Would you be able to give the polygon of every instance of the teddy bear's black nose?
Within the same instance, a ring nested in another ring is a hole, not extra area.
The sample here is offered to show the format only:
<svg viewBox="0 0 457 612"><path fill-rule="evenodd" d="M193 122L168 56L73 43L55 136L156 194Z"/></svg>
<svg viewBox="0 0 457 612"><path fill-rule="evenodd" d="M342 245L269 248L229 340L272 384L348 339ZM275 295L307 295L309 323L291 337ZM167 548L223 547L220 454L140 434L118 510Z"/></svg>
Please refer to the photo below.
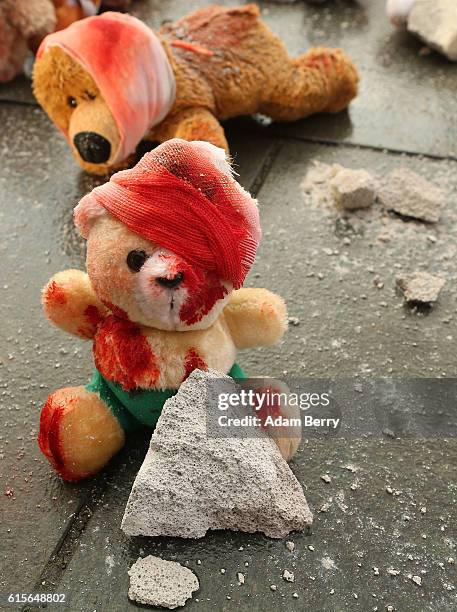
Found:
<svg viewBox="0 0 457 612"><path fill-rule="evenodd" d="M182 282L183 278L183 273L180 272L171 278L161 277L156 278L156 282L160 285L167 288L174 288L178 286Z"/></svg>
<svg viewBox="0 0 457 612"><path fill-rule="evenodd" d="M84 161L97 164L105 162L109 159L111 151L111 145L109 141L102 136L94 132L80 132L74 136L73 142L81 157Z"/></svg>

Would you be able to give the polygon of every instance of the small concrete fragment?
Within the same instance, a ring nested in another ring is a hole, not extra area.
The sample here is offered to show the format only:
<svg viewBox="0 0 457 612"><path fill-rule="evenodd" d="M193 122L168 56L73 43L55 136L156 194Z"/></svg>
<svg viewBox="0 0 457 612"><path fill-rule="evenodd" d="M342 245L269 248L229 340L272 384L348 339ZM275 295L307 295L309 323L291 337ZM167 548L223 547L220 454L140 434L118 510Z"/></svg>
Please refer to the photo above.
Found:
<svg viewBox="0 0 457 612"><path fill-rule="evenodd" d="M200 538L209 530L226 529L249 532L260 531L271 537L282 538L292 531L305 529L313 520L301 486L282 457L274 441L260 428L249 437L212 437L207 434L206 417L208 406L217 411L217 395L222 384L224 392L233 393L237 391L236 383L229 377L214 371L203 372L196 369L181 386L179 392L165 403L162 413L152 437L149 450L133 485L122 522L122 528L127 535L168 536ZM214 381L219 381L216 393Z"/></svg>
<svg viewBox="0 0 457 612"><path fill-rule="evenodd" d="M334 177L331 181L331 186L335 200L342 207L348 210L356 210L370 207L373 203L376 195L376 185L373 176L367 171L363 169L355 170L342 168Z"/></svg>
<svg viewBox="0 0 457 612"><path fill-rule="evenodd" d="M290 582L294 582L295 578L294 573L289 571L290 570L285 569L283 572L282 577L285 581Z"/></svg>
<svg viewBox="0 0 457 612"><path fill-rule="evenodd" d="M387 209L408 217L412 217L418 219L429 222L437 222L440 218L442 210L445 204L445 199L443 191L419 175L406 168L402 167L395 170L388 175L379 193L379 198L383 206Z"/></svg>
<svg viewBox="0 0 457 612"><path fill-rule="evenodd" d="M402 291L407 302L430 304L436 302L440 292L445 284L445 280L439 276L435 276L425 272L417 272L410 275L397 277L396 282Z"/></svg>
<svg viewBox="0 0 457 612"><path fill-rule="evenodd" d="M453 61L457 61L457 4L456 0L416 0L409 15L407 25L408 30L418 36L429 46L435 49Z"/></svg>
<svg viewBox="0 0 457 612"><path fill-rule="evenodd" d="M199 589L199 583L198 579L191 570L176 562L169 561L150 555L144 558L140 558L133 564L128 573L130 577L130 586L128 594L130 599L142 604L157 606L173 609L184 606L187 600L192 597L192 593Z"/></svg>

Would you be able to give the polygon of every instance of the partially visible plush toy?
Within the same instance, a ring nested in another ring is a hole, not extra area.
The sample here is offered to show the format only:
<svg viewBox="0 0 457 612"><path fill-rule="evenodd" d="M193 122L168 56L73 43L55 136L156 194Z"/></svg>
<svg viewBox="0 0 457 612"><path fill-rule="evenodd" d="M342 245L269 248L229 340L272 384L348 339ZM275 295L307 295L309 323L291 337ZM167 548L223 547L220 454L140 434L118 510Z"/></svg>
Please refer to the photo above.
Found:
<svg viewBox="0 0 457 612"><path fill-rule="evenodd" d="M102 0L0 0L0 83L9 81L22 72L25 60L29 50L35 52L44 37L50 33L67 27L76 20L95 15L102 5ZM102 7L121 10L127 8L131 0L104 0Z"/></svg>
<svg viewBox="0 0 457 612"><path fill-rule="evenodd" d="M392 24L397 27L406 27L408 16L411 10L415 0L387 0L386 9L387 14Z"/></svg>
<svg viewBox="0 0 457 612"><path fill-rule="evenodd" d="M240 288L254 260L260 236L259 218L256 202L233 178L223 150L205 142L191 142L174 139L147 153L133 169L120 172L82 199L75 210L75 223L87 241L87 274L78 270L59 271L42 291L45 314L56 325L80 338L92 340L96 370L89 385L60 389L50 395L41 414L39 446L63 479L76 480L95 474L123 446L126 432L141 425L154 426L164 403L194 369L212 368L241 378L244 374L235 361L238 349L274 344L281 339L286 327L286 309L282 299L268 290ZM280 449L288 459L296 449L298 440L288 440Z"/></svg>
<svg viewBox="0 0 457 612"><path fill-rule="evenodd" d="M54 8L50 0L1 0L0 5L0 83L9 81L22 72L23 66L32 41L37 38L41 39L56 28L56 18Z"/></svg>
<svg viewBox="0 0 457 612"><path fill-rule="evenodd" d="M205 140L228 150L225 135L219 121L239 115L261 113L279 121L293 121L318 112L338 112L345 108L357 93L358 75L354 66L340 49L315 48L297 58L291 57L278 37L260 20L258 6L250 4L238 7L213 6L201 9L174 23L164 25L157 36L145 25L131 16L107 13L75 23L64 31L49 36L43 41L34 70L34 91L38 101L66 137L78 162L87 171L98 174L132 165L136 148L142 139L161 142L174 137L190 140Z"/></svg>
<svg viewBox="0 0 457 612"><path fill-rule="evenodd" d="M452 61L457 61L457 0L387 0L387 13L393 25L400 28L407 28L409 32L413 33L423 40L427 45L443 54Z"/></svg>

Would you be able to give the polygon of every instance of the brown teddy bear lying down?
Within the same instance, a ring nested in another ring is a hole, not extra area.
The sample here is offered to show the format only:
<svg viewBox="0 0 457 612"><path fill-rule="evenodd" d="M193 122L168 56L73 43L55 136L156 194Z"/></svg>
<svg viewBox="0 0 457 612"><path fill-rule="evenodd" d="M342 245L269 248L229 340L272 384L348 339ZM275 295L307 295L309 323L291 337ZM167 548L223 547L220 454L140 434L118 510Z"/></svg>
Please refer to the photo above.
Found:
<svg viewBox="0 0 457 612"><path fill-rule="evenodd" d="M62 31L47 36L39 50L33 77L35 95L46 112L66 137L80 165L89 172L99 174L129 166L134 160L135 149L141 140L162 141L175 137L187 140L205 140L227 150L227 141L219 121L236 116L260 113L278 121L294 121L318 112L338 112L346 108L357 92L358 74L351 60L339 49L315 48L296 58L290 56L281 40L262 22L256 4L237 7L212 6L198 10L174 23L164 25L156 36L146 25L131 16L109 13L79 21Z"/></svg>

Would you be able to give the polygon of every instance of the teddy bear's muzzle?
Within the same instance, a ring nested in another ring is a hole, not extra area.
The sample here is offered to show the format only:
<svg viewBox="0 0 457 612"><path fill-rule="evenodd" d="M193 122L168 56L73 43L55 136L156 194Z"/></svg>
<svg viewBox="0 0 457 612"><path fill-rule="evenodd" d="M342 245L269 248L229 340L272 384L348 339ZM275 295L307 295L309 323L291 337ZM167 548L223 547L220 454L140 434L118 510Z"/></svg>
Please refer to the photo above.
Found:
<svg viewBox="0 0 457 612"><path fill-rule="evenodd" d="M98 164L107 162L110 157L111 151L111 143L105 138L95 132L84 131L76 134L73 139L73 142L79 154L84 161L89 163Z"/></svg>

